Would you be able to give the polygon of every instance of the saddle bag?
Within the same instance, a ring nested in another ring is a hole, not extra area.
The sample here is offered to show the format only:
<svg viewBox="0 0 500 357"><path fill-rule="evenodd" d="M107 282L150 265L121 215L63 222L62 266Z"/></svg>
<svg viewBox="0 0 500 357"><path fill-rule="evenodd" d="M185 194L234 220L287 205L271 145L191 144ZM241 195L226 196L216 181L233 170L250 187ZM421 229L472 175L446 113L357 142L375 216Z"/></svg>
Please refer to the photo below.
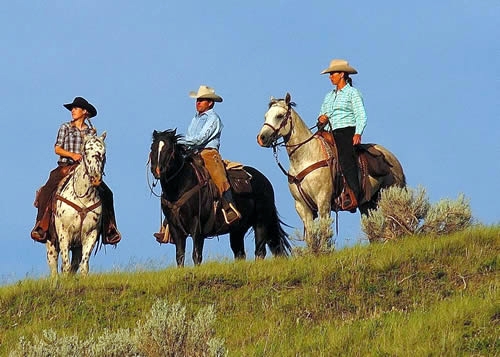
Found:
<svg viewBox="0 0 500 357"><path fill-rule="evenodd" d="M228 169L227 172L228 177L231 187L235 193L252 193L251 180L252 176L247 172L243 169Z"/></svg>
<svg viewBox="0 0 500 357"><path fill-rule="evenodd" d="M361 160L364 158L366 162L369 175L373 177L377 177L389 175L391 172L391 166L386 160L384 155L379 151L371 144L363 144L356 147L357 153Z"/></svg>

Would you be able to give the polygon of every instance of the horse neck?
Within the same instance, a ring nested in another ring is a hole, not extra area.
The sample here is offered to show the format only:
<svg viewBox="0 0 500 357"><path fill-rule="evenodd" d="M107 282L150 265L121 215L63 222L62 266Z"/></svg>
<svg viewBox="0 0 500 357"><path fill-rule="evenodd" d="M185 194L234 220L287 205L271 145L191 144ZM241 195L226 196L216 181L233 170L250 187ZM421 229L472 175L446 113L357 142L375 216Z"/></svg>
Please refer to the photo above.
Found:
<svg viewBox="0 0 500 357"><path fill-rule="evenodd" d="M93 193L97 192L91 183L90 178L86 172L84 162L83 164L83 160L75 169L72 174L72 176L69 181L67 186L78 198L82 198L86 196L93 199L94 195L88 193Z"/></svg>
<svg viewBox="0 0 500 357"><path fill-rule="evenodd" d="M167 172L163 174L160 180L163 192L167 199L168 200L173 202L180 198L183 194L197 184L197 178L194 169L188 161L179 155L176 155L174 159L176 164Z"/></svg>
<svg viewBox="0 0 500 357"><path fill-rule="evenodd" d="M298 114L294 111L292 111L292 129L290 137L286 145L287 151L291 162L303 163L304 162L316 161L319 159L323 159L322 155L321 145L318 139L313 137L314 135Z"/></svg>

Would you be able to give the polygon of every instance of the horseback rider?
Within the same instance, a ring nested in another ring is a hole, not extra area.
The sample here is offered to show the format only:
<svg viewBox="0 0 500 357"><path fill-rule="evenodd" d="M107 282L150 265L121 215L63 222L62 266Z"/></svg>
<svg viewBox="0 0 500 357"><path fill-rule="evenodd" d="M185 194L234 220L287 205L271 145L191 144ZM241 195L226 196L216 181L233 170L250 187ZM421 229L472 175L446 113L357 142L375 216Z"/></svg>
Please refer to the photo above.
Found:
<svg viewBox="0 0 500 357"><path fill-rule="evenodd" d="M361 136L366 125L367 119L362 97L360 93L356 88L352 87L352 80L349 75L358 73L346 60L340 59L333 59L330 63L329 67L323 70L320 74L329 74L330 81L337 88L327 93L322 104L317 124L318 130L322 131L328 123L330 125L337 150L338 156L338 161L343 175L347 184L347 194L342 205L343 209L351 211L355 210L362 197L358 175L358 167L354 147L361 144Z"/></svg>
<svg viewBox="0 0 500 357"><path fill-rule="evenodd" d="M44 186L39 189L35 202L35 206L38 210L35 226L31 232L32 239L41 243L45 243L49 237L47 233L49 229L52 213L52 203L59 184L79 163L83 159L80 152L83 139L86 135L96 135L96 131L90 122L90 118L97 116L97 109L85 99L81 97L75 97L72 103L62 105L71 112L72 120L61 125L58 132L55 144L55 153L60 156L57 167L51 171L48 179ZM121 235L117 229L114 209L113 204L113 193L103 181L98 188L102 204L102 242L105 244L117 244L121 239Z"/></svg>
<svg viewBox="0 0 500 357"><path fill-rule="evenodd" d="M179 142L186 145L192 150L199 152L204 164L219 192L221 198L222 210L225 222L229 225L239 220L241 216L234 203L230 186L226 173L222 158L219 152L221 132L223 128L223 124L219 116L213 109L216 102L222 102L223 98L216 94L214 89L205 85L201 85L197 92L191 91L188 96L196 99L195 107L197 112L188 127L187 132L184 138L179 140ZM164 221L160 233L153 234L159 242L172 242L170 238L162 238L168 236L168 225Z"/></svg>

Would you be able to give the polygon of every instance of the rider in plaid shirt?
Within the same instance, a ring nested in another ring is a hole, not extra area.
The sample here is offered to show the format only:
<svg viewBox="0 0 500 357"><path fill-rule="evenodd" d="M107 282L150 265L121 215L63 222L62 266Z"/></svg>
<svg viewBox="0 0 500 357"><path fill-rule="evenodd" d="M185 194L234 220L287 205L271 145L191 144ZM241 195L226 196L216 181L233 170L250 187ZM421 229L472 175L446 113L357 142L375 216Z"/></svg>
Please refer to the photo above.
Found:
<svg viewBox="0 0 500 357"><path fill-rule="evenodd" d="M83 139L85 135L95 135L97 131L93 128L89 119L97 115L97 109L82 97L76 97L72 103L64 104L64 107L71 111L72 117L72 121L62 124L59 129L55 145L55 153L60 156L58 163L58 167L52 170L45 185L40 188L35 201L35 205L38 209L37 217L35 226L31 232L31 238L38 242L45 243L49 238L48 231L52 213L52 204L53 198L59 184L78 164L81 160L82 156L80 152ZM105 244L117 244L121 239L121 235L117 229L113 203L113 194L107 185L103 181L98 188L102 204L102 242Z"/></svg>

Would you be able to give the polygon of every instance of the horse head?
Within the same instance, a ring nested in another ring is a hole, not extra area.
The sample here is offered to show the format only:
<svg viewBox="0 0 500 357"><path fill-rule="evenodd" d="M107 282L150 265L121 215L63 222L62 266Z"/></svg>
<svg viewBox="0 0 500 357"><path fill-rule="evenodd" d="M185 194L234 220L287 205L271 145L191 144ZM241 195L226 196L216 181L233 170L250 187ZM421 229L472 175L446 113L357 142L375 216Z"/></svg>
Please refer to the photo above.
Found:
<svg viewBox="0 0 500 357"><path fill-rule="evenodd" d="M258 144L263 147L269 147L275 145L278 139L282 137L286 140L289 136L292 130L293 126L291 118L292 114L292 109L296 104L291 101L291 97L289 93L286 93L285 99L278 99L271 97L267 111L264 116L265 120L264 124L257 137Z"/></svg>
<svg viewBox="0 0 500 357"><path fill-rule="evenodd" d="M106 158L106 149L104 141L106 137L106 131L101 136L89 135L85 135L82 145L82 162L85 168L85 172L89 177L90 181L93 186L98 186L101 184Z"/></svg>
<svg viewBox="0 0 500 357"><path fill-rule="evenodd" d="M166 175L173 168L176 155L181 154L183 150L183 146L177 142L180 137L181 139L181 135L177 134L175 128L163 131L158 131L154 130L152 136L152 143L150 149L150 166L151 172L156 179L160 179L161 175Z"/></svg>

